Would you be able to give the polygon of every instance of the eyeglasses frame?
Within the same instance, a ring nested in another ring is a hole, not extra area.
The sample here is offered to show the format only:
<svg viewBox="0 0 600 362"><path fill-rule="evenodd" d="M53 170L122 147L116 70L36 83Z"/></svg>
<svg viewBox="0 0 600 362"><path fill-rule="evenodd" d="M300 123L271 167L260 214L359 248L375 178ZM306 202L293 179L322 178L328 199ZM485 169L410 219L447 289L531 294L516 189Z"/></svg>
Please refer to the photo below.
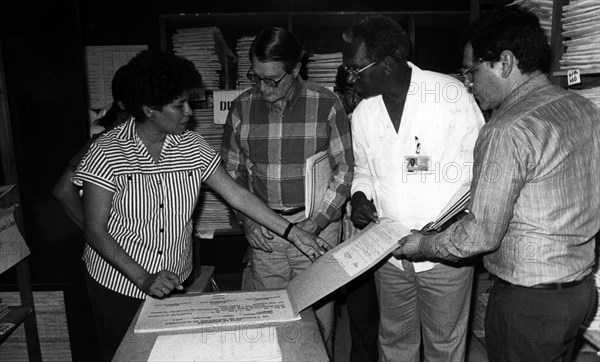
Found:
<svg viewBox="0 0 600 362"><path fill-rule="evenodd" d="M473 64L473 65L468 68L461 68L458 70L460 74L464 77L465 80L471 81L473 80L471 76L474 70L481 64L485 62L484 58L478 58Z"/></svg>
<svg viewBox="0 0 600 362"><path fill-rule="evenodd" d="M281 81L290 73L286 72L281 76L279 80L275 80L270 78L264 77L266 78L262 78L252 73L250 68L247 73L247 78L252 82L258 85L261 81L262 82L266 85L272 88L277 88ZM270 85L269 82L273 82Z"/></svg>
<svg viewBox="0 0 600 362"><path fill-rule="evenodd" d="M348 74L346 80L347 84L352 84L359 80L360 78L359 74L369 68L378 63L378 61L375 61L357 70L355 69L350 68L348 65L344 65L343 68L346 72Z"/></svg>

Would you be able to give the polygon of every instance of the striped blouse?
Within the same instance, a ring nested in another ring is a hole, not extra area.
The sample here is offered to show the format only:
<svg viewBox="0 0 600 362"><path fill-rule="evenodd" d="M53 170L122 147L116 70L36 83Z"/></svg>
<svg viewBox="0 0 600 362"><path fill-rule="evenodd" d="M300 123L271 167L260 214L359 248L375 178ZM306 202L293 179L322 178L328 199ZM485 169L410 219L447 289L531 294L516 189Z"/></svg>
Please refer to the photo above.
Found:
<svg viewBox="0 0 600 362"><path fill-rule="evenodd" d="M113 192L112 204L107 228L109 233L137 263L149 273L167 270L179 275L181 282L188 277L192 269L191 237L193 225L191 217L199 195L201 184L213 173L220 163L220 155L213 150L199 134L187 131L181 135L167 135L163 147L158 164L155 163L136 133L135 123L132 119L103 135L94 142L82 160L71 181L79 187L86 181ZM127 296L144 299L147 295L86 244L83 257L88 271L95 280L107 288Z"/></svg>

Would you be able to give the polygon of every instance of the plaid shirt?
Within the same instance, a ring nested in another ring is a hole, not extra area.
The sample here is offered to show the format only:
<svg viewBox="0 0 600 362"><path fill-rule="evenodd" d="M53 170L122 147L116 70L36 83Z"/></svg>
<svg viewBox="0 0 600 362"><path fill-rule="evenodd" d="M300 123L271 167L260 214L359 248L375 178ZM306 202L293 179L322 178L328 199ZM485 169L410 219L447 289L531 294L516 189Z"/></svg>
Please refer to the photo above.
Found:
<svg viewBox="0 0 600 362"><path fill-rule="evenodd" d="M304 184L305 160L320 151L327 150L333 171L333 178L317 212L312 218L323 229L329 222L339 218L343 204L349 198L353 171L353 155L351 144L350 124L341 102L334 93L312 83L298 80L282 101L271 104L261 100L258 88L254 87L241 94L234 102L230 111L225 125L221 153L227 171L241 184L246 186L273 209L284 209L304 206Z"/></svg>

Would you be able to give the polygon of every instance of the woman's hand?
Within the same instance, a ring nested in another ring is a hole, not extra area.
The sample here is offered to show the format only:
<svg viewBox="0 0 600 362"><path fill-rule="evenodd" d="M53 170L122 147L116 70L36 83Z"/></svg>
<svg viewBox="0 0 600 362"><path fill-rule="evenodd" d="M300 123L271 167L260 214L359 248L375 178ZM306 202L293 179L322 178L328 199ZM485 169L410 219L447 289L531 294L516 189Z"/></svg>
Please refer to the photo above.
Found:
<svg viewBox="0 0 600 362"><path fill-rule="evenodd" d="M313 234L302 229L296 226L294 226L291 231L289 237L289 241L293 243L298 249L312 261L315 261L319 257L323 255L332 248L326 241L318 237Z"/></svg>
<svg viewBox="0 0 600 362"><path fill-rule="evenodd" d="M147 294L158 298L162 298L170 294L174 289L183 290L183 286L181 284L177 275L167 270L163 270L154 274L148 273L143 277L136 281L136 285Z"/></svg>

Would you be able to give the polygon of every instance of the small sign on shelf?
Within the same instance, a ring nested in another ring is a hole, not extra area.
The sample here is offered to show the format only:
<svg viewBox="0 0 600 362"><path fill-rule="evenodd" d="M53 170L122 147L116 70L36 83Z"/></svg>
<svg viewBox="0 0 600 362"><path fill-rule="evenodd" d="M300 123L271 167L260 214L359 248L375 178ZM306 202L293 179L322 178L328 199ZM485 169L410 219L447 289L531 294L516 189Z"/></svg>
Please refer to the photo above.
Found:
<svg viewBox="0 0 600 362"><path fill-rule="evenodd" d="M581 83L580 70L578 69L571 69L573 70L569 70L567 74L567 80L568 86L579 84Z"/></svg>

